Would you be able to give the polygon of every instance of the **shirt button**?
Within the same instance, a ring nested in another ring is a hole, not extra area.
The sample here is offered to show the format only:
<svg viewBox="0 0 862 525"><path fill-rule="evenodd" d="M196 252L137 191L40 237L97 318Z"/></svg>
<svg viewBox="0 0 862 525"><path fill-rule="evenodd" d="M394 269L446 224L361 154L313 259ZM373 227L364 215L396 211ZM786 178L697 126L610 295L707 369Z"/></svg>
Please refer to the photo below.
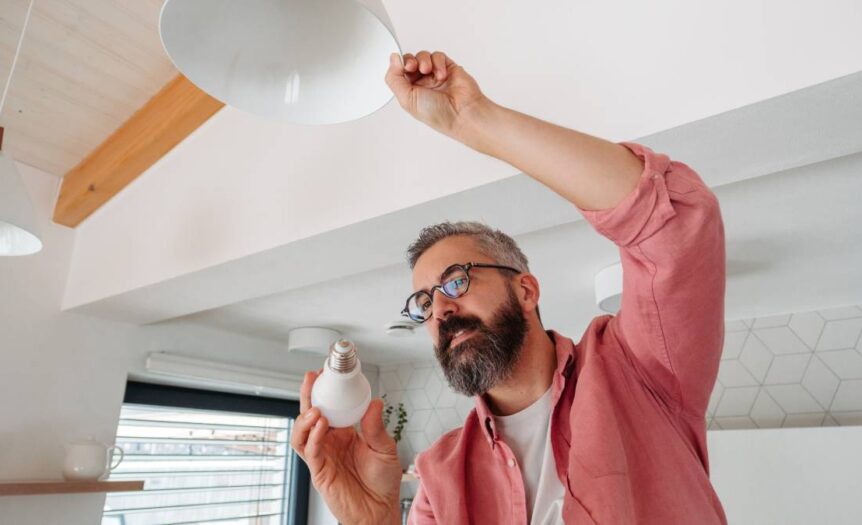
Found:
<svg viewBox="0 0 862 525"><path fill-rule="evenodd" d="M510 467L514 467L515 465L515 460L511 458L508 461L508 466Z"/></svg>

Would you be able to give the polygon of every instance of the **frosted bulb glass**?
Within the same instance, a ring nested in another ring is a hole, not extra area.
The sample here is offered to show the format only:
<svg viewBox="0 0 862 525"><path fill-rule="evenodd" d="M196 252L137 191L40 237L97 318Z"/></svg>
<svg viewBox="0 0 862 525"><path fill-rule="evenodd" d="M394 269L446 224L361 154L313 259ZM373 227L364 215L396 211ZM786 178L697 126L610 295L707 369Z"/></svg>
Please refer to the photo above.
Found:
<svg viewBox="0 0 862 525"><path fill-rule="evenodd" d="M339 340L331 346L321 374L315 380L311 394L311 405L318 408L323 416L327 418L330 427L337 428L350 427L357 423L365 413L371 401L371 391L369 382L361 372L361 364L356 354L356 348L351 341Z"/></svg>

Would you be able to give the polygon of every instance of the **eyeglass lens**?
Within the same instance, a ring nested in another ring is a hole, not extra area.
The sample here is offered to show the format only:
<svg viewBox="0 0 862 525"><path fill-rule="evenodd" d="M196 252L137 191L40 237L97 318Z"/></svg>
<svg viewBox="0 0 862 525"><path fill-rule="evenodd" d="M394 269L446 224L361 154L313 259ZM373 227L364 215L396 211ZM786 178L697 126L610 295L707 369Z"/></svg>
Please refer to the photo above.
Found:
<svg viewBox="0 0 862 525"><path fill-rule="evenodd" d="M444 275L441 284L439 288L444 295L451 298L457 298L464 294L468 288L469 284L469 276L463 267L456 266ZM426 320L430 317L433 299L427 292L421 291L412 295L408 301L407 306L407 312L410 318L417 321Z"/></svg>

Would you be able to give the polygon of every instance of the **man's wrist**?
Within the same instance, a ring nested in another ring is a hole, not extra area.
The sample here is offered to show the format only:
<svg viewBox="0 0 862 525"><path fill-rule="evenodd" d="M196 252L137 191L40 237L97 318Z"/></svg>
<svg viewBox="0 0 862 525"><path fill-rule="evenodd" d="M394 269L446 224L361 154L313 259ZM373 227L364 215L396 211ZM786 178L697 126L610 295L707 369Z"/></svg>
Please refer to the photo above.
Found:
<svg viewBox="0 0 862 525"><path fill-rule="evenodd" d="M389 512L382 516L380 515L365 517L356 522L356 525L401 525L402 522L401 515L400 501L395 504L390 506Z"/></svg>
<svg viewBox="0 0 862 525"><path fill-rule="evenodd" d="M497 114L502 108L483 95L460 112L453 127L452 138L478 151L487 153L484 143L487 129L491 126Z"/></svg>

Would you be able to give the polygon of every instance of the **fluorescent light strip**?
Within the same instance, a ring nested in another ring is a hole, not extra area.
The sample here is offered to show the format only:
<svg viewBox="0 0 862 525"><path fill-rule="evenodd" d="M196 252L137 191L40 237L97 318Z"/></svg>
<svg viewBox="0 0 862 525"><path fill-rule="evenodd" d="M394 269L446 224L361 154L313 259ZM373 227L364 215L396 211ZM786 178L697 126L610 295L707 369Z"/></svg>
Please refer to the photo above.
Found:
<svg viewBox="0 0 862 525"><path fill-rule="evenodd" d="M301 376L211 361L162 352L153 352L147 358L145 368L149 374L177 379L182 385L224 387L229 389L249 392L259 395L267 394L279 397L297 398L303 380Z"/></svg>

